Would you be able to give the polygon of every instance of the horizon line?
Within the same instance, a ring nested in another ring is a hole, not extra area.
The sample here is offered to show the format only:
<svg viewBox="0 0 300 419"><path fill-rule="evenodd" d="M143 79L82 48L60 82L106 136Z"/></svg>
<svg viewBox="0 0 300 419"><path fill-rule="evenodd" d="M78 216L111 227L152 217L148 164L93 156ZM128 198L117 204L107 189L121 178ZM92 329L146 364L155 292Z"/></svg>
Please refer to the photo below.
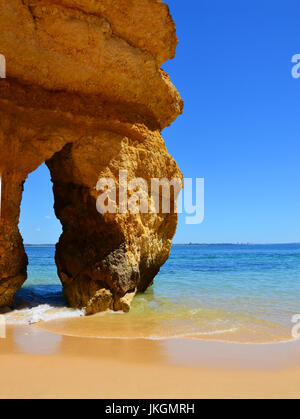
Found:
<svg viewBox="0 0 300 419"><path fill-rule="evenodd" d="M300 244L300 242L266 242L262 243L248 242L199 242L192 243L194 242L189 242L185 243L172 243L173 246L181 246L188 245L192 246L219 245L245 245L243 246L250 245L281 245L285 245ZM47 246L50 247L56 246L57 243L41 243L37 244L33 243L25 243L24 246L45 247Z"/></svg>

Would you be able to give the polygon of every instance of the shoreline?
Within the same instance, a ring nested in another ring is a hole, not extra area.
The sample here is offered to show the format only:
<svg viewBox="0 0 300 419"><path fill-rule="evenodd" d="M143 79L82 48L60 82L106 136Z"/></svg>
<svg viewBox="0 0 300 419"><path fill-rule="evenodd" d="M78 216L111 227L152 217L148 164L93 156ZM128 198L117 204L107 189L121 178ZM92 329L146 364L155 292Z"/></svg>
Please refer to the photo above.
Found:
<svg viewBox="0 0 300 419"><path fill-rule="evenodd" d="M34 324L42 330L50 333L59 334L67 337L71 337L83 339L110 340L129 340L136 341L140 340L147 341L168 341L189 340L199 342L208 342L232 345L261 346L266 345L291 344L300 342L300 338L298 339L294 338L262 342L260 341L256 341L230 340L229 336L221 338L216 338L212 336L225 335L230 332L230 330L222 332L202 332L178 335L162 336L123 336L119 335L115 336L91 335L84 335L79 329L77 334L65 331L63 323L66 321L62 319L60 320L54 320L47 322L39 322ZM77 319L79 318L70 318L74 324ZM58 327L54 326L58 323Z"/></svg>
<svg viewBox="0 0 300 419"><path fill-rule="evenodd" d="M258 344L249 345L188 339L143 340L115 339L101 339L70 337L46 331L36 324L31 326L7 326L7 339L0 339L0 359L1 367L0 398L106 398L227 398L275 398L279 397L300 398L300 341L264 345Z"/></svg>
<svg viewBox="0 0 300 419"><path fill-rule="evenodd" d="M178 327L176 320L167 326L162 318L156 319L151 318L147 320L143 317L121 312L114 312L110 310L90 316L86 316L83 310L69 308L64 306L58 307L52 307L46 303L30 308L16 309L3 314L8 327L38 327L42 330L64 336L90 339L123 340L150 340L155 341L187 339L196 341L249 345L270 345L296 342L300 339L294 338L288 329L284 330L269 336L263 333L263 329L255 329L233 326L227 329L218 327L205 330L184 330L183 326Z"/></svg>

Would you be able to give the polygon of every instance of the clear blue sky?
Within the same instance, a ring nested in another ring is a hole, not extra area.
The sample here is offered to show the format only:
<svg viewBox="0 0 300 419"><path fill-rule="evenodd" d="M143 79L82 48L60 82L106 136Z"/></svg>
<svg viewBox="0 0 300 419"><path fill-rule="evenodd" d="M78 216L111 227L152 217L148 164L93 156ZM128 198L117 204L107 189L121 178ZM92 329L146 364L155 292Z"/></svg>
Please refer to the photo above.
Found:
<svg viewBox="0 0 300 419"><path fill-rule="evenodd" d="M201 225L193 226L186 225L181 215L175 242L253 242L260 243L300 241L300 128L300 80L291 78L291 59L294 54L300 54L300 36L299 27L300 7L299 0L251 0L246 1L236 0L167 0L177 26L179 42L176 58L164 65L185 101L185 112L171 127L164 130L163 134L170 152L175 158L185 177L205 177L205 220ZM26 181L20 225L26 243L55 243L60 233L60 226L53 213L53 199L48 169L43 166Z"/></svg>

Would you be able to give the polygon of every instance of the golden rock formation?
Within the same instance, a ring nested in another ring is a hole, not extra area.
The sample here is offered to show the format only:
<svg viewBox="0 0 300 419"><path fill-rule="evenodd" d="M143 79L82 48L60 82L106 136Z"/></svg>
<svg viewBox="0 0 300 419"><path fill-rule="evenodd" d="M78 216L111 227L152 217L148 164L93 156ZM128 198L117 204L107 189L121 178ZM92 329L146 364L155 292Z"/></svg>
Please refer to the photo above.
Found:
<svg viewBox="0 0 300 419"><path fill-rule="evenodd" d="M127 170L128 179L143 178L150 183L151 178L181 178L181 173L166 148L160 132L182 112L183 102L168 76L159 66L174 55L177 43L175 27L167 6L159 0L7 0L0 3L0 20L1 26L0 53L6 57L7 78L0 81L0 172L2 183L0 230L0 306L12 306L14 295L26 279L27 260L18 226L23 186L26 177L45 161L50 170L54 187L55 211L64 229L56 250L56 263L67 301L73 307L85 307L88 314L109 309L128 311L132 299L137 291L144 291L152 282L159 269L168 257L177 222L177 216L174 212L141 214L126 213L100 214L96 207L98 193L96 186L99 179L105 177L114 179L119 193L119 170Z"/></svg>

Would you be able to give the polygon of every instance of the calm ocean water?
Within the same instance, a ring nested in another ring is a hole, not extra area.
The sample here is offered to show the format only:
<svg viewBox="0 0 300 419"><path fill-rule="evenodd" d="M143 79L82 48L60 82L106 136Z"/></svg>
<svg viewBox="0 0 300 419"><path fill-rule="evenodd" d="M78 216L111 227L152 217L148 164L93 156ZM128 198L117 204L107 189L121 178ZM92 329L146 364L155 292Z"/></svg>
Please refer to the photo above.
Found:
<svg viewBox="0 0 300 419"><path fill-rule="evenodd" d="M138 295L133 303L131 312L127 314L106 313L93 316L90 320L82 317L83 311L67 309L62 293L54 262L54 247L26 247L29 260L28 279L16 297L17 310L7 315L8 323L35 323L41 321L60 323L72 330L81 330L80 333L98 337L148 337L152 338L175 337L186 337L248 342L271 342L291 339L292 316L300 312L300 245L296 244L282 245L191 245L173 246L169 260L162 268L153 286L144 294Z"/></svg>

